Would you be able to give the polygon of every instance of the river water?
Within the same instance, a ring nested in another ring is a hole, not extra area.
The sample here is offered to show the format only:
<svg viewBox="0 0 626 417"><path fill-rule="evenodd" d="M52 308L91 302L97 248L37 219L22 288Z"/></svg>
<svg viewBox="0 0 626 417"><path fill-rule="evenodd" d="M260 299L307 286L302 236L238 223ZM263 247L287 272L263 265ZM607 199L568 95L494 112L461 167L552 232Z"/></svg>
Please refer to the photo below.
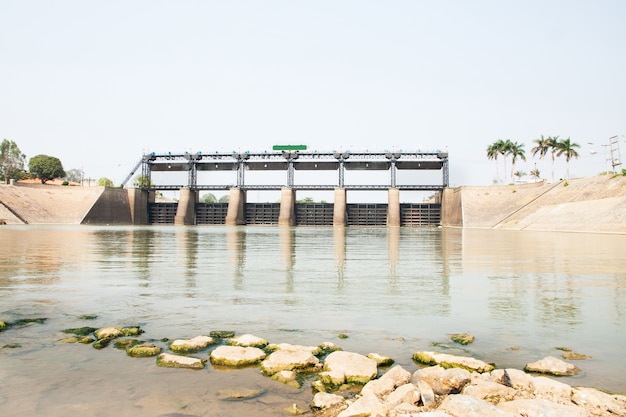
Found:
<svg viewBox="0 0 626 417"><path fill-rule="evenodd" d="M592 357L575 363L582 371L579 376L560 379L566 383L626 393L626 235L431 228L235 227L213 226L189 227L159 226L135 227L91 226L3 226L0 230L0 320L10 323L38 317L47 320L12 326L0 333L0 415L23 416L199 416L284 415L283 409L295 403L307 409L313 394L308 379L300 390L263 377L258 369L218 370L209 365L202 371L158 368L153 358L133 359L111 346L99 351L88 345L58 343L67 328L141 325L146 340L189 338L215 330L231 330L239 334L250 333L276 343L315 345L330 341L351 352L388 354L409 371L419 368L410 358L418 350L433 350L476 357L503 367L523 368L524 364L550 355L560 357L562 346ZM225 398L232 389L260 389L261 395L237 402ZM476 336L475 342L464 347L448 341L450 333L469 332ZM194 356L206 358L208 351ZM85 315L98 316L84 321Z"/></svg>

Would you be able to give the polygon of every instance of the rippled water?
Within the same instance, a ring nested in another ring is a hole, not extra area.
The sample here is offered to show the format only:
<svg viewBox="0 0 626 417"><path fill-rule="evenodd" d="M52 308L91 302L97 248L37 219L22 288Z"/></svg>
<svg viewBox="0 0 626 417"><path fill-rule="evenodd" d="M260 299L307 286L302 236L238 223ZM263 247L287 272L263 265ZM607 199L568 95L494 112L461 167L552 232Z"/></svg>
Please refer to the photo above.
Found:
<svg viewBox="0 0 626 417"><path fill-rule="evenodd" d="M110 347L99 351L87 345L58 344L63 329L82 326L141 325L146 339L189 338L215 330L228 330L260 336L270 341L315 345L328 340L358 353L376 352L391 356L410 371L417 369L410 356L417 350L437 350L478 357L502 367L523 367L525 363L563 353L555 347L567 347L593 358L575 363L583 373L561 380L571 385L586 385L625 393L626 359L623 354L626 332L626 235L546 233L462 229L263 227L179 227L3 226L0 230L0 320L12 323L25 318L47 317L45 323L16 326L0 333L0 415L66 416L69 412L89 416L149 416L168 415L213 416L274 415L295 402L306 408L312 397L309 380L299 391L263 377L256 368L220 372L209 365L203 372L157 368L153 359L133 359ZM223 400L223 390L234 388L262 388L264 395L238 402ZM477 337L475 343L461 348L448 341L449 333L470 332ZM98 315L92 322L79 319L82 315ZM338 339L340 333L348 334L348 339Z"/></svg>

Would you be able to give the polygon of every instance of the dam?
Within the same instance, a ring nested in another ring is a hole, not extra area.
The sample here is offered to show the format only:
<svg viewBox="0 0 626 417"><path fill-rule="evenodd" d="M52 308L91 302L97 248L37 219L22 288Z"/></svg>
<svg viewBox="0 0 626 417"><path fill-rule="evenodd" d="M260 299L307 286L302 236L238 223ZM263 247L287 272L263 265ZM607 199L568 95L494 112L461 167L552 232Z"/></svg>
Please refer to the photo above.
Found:
<svg viewBox="0 0 626 417"><path fill-rule="evenodd" d="M365 152L355 153L347 151L323 153L303 151L306 146L286 146L272 152L252 153L248 152L216 153L146 153L124 182L127 182L141 166L141 178L138 188L147 195L148 224L177 224L181 225L218 224L234 225L249 224L308 225L331 225L410 226L439 225L441 221L441 194L449 181L448 152ZM347 193L351 191L387 191L388 203L375 203L347 204ZM333 203L297 204L296 193L304 190L324 190L333 192ZM247 203L247 192L257 190L280 190L280 203ZM207 190L229 190L229 202L209 204L199 203L199 192ZM433 193L433 203L400 203L401 191L427 191ZM347 172L355 179L364 171L387 171L387 183L349 182ZM398 172L440 172L437 177L415 183L401 183L398 179ZM246 180L248 176L267 171L282 173L282 181L274 183L251 183ZM155 201L156 192L178 190L180 197L178 203L159 203ZM315 183L298 181L300 177L320 178L320 172L334 172L334 181ZM175 179L158 183L152 179L155 172L168 175ZM225 181L212 182L212 177L225 178L217 173L231 173Z"/></svg>

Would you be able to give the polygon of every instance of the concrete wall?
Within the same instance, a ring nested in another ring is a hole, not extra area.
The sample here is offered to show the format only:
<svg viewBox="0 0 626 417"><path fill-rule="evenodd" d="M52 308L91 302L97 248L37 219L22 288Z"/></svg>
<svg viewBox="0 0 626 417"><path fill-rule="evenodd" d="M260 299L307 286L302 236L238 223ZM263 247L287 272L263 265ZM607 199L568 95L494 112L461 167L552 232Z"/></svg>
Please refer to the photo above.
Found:
<svg viewBox="0 0 626 417"><path fill-rule="evenodd" d="M441 207L441 222L442 226L451 227L463 227L463 215L462 192L462 188L445 188L441 198L442 209Z"/></svg>
<svg viewBox="0 0 626 417"><path fill-rule="evenodd" d="M128 190L116 188L105 187L100 196L83 219L81 224L133 224L129 199Z"/></svg>

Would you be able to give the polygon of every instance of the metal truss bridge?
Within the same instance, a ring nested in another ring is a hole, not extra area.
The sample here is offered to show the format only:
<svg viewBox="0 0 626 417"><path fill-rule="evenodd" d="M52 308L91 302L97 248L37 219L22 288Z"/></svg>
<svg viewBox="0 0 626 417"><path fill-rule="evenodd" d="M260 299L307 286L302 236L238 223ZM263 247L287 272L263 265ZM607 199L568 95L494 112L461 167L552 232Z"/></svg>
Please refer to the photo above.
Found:
<svg viewBox="0 0 626 417"><path fill-rule="evenodd" d="M225 190L235 187L245 190L278 190L287 187L297 190L331 190L335 188L344 188L348 190L385 190L391 188L415 191L439 191L449 185L448 152L392 152L372 153L368 152L354 153L348 151L342 152L322 153L293 150L284 150L279 152L249 153L205 153L159 154L153 153L145 154L121 185L124 186L141 166L142 178L140 188L147 190L174 190L184 188L195 190ZM440 170L442 175L440 184L423 184L401 185L397 184L397 170ZM390 183L385 185L355 185L345 184L345 170L352 171L390 171ZM305 185L295 184L295 171L336 171L339 176L336 184ZM245 183L245 171L285 171L287 181L283 184L250 185ZM229 184L198 184L198 172L226 171L236 172L236 182ZM188 184L162 185L152 183L152 172L187 172Z"/></svg>

